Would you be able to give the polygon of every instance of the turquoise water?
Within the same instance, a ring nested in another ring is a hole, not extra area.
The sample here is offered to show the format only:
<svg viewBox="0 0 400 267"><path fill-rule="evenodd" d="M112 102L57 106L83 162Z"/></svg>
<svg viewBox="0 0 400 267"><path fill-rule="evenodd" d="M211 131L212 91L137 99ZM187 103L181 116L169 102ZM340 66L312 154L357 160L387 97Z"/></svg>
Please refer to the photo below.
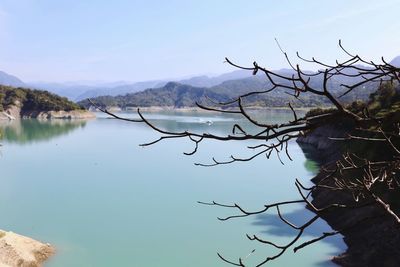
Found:
<svg viewBox="0 0 400 267"><path fill-rule="evenodd" d="M253 234L282 243L289 240L295 234L285 226L279 224L273 212L265 215L223 222L218 221L215 217L233 214L232 210L201 205L197 201L217 201L227 203L239 203L250 209L261 208L265 203L287 199L298 198L294 185L294 179L298 178L306 184L316 171L313 163L306 159L301 150L295 143L289 144L293 162L284 157L284 166L274 157L270 160L261 157L251 162L208 168L194 166L194 162L209 163L212 156L222 160L233 154L246 156L245 146L255 142L205 142L194 156L185 156L181 153L191 151L194 145L184 140L171 140L144 148L137 146L141 143L154 140L159 135L143 125L109 119L100 114L99 118L89 121L65 121L45 122L26 120L1 125L3 136L0 161L1 179L0 210L0 229L13 231L55 245L57 254L47 262L46 267L73 266L201 267L208 266L228 266L216 257L217 251L232 259L246 256L255 248L255 252L245 260L250 264L256 262L278 251L245 239L245 233ZM228 129L237 118L229 116L213 116L196 113L164 113L147 115L156 123L170 130L190 129L200 131L220 133ZM316 244L296 253L290 252L267 266L332 266L328 259L343 249L340 237L336 237ZM301 206L283 210L287 217L299 223L312 215ZM330 228L321 220L304 238L313 238L317 234ZM277 121L286 119L291 115L283 110L266 114L265 118ZM205 124L209 120L213 121L212 125Z"/></svg>

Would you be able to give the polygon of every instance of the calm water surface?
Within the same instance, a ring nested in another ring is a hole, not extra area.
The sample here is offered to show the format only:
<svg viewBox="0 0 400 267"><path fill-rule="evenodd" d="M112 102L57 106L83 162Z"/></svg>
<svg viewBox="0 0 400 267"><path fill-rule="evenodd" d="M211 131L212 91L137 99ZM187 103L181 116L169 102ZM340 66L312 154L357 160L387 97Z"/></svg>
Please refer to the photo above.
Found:
<svg viewBox="0 0 400 267"><path fill-rule="evenodd" d="M3 136L0 163L1 174L0 215L0 228L17 232L54 245L57 249L57 254L47 262L46 267L84 266L185 267L228 266L217 258L216 251L232 259L246 256L255 248L255 252L245 260L250 264L258 261L278 251L247 240L245 234L256 234L264 238L283 243L289 240L295 233L278 222L273 212L259 216L223 222L218 221L215 217L233 214L234 210L198 205L197 201L217 201L227 203L239 203L250 209L262 208L263 203L298 198L293 179L298 178L306 184L316 171L315 164L307 159L295 142L290 144L290 151L294 161L284 158L284 166L274 157L267 161L264 156L251 162L208 168L194 166L194 162L209 163L212 156L222 160L234 155L249 155L244 146L255 142L241 143L233 142L219 143L210 141L203 144L195 156L184 156L182 152L190 152L193 147L192 143L182 140L172 140L145 148L139 147L140 143L154 140L158 135L143 125L108 119L101 115L97 119L89 121L64 121L42 122L31 120L1 124ZM213 116L196 113L164 113L147 115L156 123L169 130L191 130L218 133L225 131L234 123L236 118L229 116ZM328 260L343 249L342 241L337 237L306 248L295 254L291 251L268 266L334 266ZM300 205L284 210L287 217L300 224L312 215ZM278 122L292 115L284 110L264 114L264 119ZM320 220L304 238L311 238L330 228ZM204 122L213 121L212 126Z"/></svg>

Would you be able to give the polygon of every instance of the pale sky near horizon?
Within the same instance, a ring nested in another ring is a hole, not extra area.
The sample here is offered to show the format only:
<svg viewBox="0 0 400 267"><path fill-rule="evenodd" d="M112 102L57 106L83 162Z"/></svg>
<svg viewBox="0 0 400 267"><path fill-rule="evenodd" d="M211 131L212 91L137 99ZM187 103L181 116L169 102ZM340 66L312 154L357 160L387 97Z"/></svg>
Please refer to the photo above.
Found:
<svg viewBox="0 0 400 267"><path fill-rule="evenodd" d="M343 56L337 45L341 38L346 48L372 60L378 60L382 56L389 60L400 54L400 0L362 1L357 0L317 1L290 1L286 0L274 1L205 0L197 1L173 0L164 1L108 0L0 0L0 69L25 81L74 81L78 80L127 81L141 81L154 79L173 78L202 74L218 74L235 70L223 62L225 55L241 65L250 65L255 60L261 65L275 70L288 67L274 40L278 39L284 50L294 57L297 50L306 57L314 56L330 62Z"/></svg>

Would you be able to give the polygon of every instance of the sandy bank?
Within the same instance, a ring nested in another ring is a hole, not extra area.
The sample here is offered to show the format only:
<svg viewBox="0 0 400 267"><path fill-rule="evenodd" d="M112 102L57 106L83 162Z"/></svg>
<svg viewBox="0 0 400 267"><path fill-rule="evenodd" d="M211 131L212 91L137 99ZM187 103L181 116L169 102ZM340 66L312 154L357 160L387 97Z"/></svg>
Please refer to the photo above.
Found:
<svg viewBox="0 0 400 267"><path fill-rule="evenodd" d="M52 246L48 244L44 244L40 242L24 236L16 234L12 232L8 232L0 230L0 267L40 267L44 261L54 254L55 250Z"/></svg>

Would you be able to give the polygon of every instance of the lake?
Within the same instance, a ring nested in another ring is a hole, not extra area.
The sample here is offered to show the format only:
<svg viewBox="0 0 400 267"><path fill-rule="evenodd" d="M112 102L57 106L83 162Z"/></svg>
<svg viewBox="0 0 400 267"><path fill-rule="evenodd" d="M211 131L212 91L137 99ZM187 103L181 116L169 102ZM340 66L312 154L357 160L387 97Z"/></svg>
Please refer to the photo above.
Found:
<svg viewBox="0 0 400 267"><path fill-rule="evenodd" d="M238 203L251 210L260 209L265 203L299 198L294 185L295 177L308 184L317 170L315 163L307 159L298 145L293 141L289 147L293 162L283 156L284 165L274 156L268 160L262 156L250 162L219 166L210 168L195 166L195 162L210 163L213 156L220 160L227 159L231 155L250 155L245 146L257 142L204 142L194 156L186 156L181 152L190 152L194 145L186 140L168 140L143 149L139 144L155 140L159 135L141 123L132 123L110 119L103 114L98 114L98 119L87 121L48 121L26 120L1 123L3 135L0 160L1 180L0 209L0 228L28 236L55 246L57 253L46 263L45 267L76 266L196 267L213 266L229 266L217 257L217 251L231 259L245 257L255 248L255 252L245 259L250 265L278 252L273 248L247 240L245 233L252 234L281 243L287 242L295 233L285 225L280 224L273 211L263 215L221 222L216 217L235 214L235 210L198 204L197 201L216 201L229 204ZM190 130L218 133L226 132L237 121L238 117L190 112L184 113L171 112L146 114L156 124L168 130ZM283 256L266 266L336 266L328 260L345 248L340 237L334 237L308 247L294 254L291 249ZM301 205L284 209L285 216L299 223L313 216ZM291 112L278 110L263 113L264 118L277 122L291 118ZM324 221L318 221L302 240L314 238L317 234L330 229ZM207 121L214 122L208 126Z"/></svg>

